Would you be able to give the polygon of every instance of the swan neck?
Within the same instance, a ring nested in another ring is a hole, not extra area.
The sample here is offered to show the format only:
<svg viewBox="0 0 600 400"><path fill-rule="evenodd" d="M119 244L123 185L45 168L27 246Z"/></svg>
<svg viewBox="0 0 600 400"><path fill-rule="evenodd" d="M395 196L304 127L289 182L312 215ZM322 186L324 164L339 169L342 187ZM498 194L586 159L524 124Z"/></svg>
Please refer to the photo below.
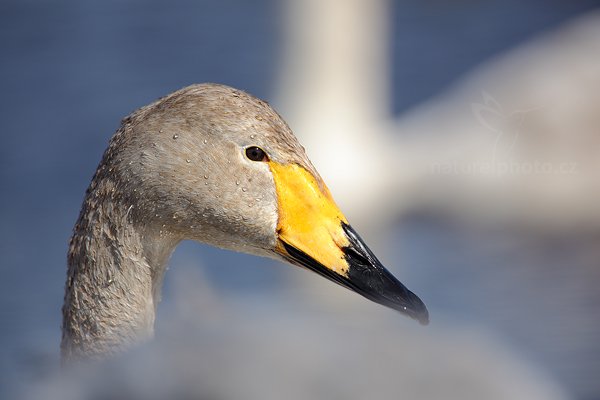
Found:
<svg viewBox="0 0 600 400"><path fill-rule="evenodd" d="M61 345L62 360L104 358L119 353L135 344L145 341L153 336L156 307L160 299L160 292L167 261L177 241L166 233L136 222L133 217L138 210L119 198L111 188L110 182L103 182L97 185L92 183L85 200L70 243L68 258L68 269L63 310L63 333Z"/></svg>

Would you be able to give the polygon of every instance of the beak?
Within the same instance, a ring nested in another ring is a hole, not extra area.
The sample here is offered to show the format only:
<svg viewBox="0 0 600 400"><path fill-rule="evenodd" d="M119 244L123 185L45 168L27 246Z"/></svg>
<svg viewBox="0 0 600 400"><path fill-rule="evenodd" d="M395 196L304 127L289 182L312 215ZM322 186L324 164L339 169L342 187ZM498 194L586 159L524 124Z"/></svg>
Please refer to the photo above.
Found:
<svg viewBox="0 0 600 400"><path fill-rule="evenodd" d="M309 269L328 279L361 295L370 300L399 311L425 325L429 320L427 308L417 295L411 292L386 269L349 224L335 203L329 191L321 180L302 167L296 164L280 164L269 160L277 191L279 216L277 228L278 244L275 251L290 263Z"/></svg>

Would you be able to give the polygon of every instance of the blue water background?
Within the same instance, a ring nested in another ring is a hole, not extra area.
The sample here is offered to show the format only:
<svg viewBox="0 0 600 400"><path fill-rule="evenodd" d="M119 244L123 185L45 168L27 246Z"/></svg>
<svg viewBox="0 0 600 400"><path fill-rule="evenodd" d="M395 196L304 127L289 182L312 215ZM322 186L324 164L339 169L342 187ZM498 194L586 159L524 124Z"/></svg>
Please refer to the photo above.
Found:
<svg viewBox="0 0 600 400"><path fill-rule="evenodd" d="M274 99L283 46L283 3L274 0L176 1L43 1L3 0L0 4L0 208L0 381L5 389L15 376L15 366L58 354L60 320L67 245L86 188L110 136L125 115L167 93L191 83L213 81L238 87L266 99ZM568 263L572 271L588 271L596 262L596 237L556 238L550 243L513 232L477 234L432 217L418 215L403 221L396 234L413 272L409 279L425 294L431 307L467 320L489 323L526 351L576 395L600 397L600 385L594 377L600 376L600 348L587 342L578 352L556 353L538 338L539 329L511 328L511 318L521 318L516 311L502 316L501 300L508 294L494 292L508 265L525 265L526 280L547 279L547 292L535 301L542 323L553 319L552 288L574 278L561 268ZM599 5L598 1L414 1L395 2L392 8L393 112L397 115L444 90L482 62ZM261 259L230 253L186 242L174 257L203 259L205 274L219 290L250 294L275 290L289 272L287 268L274 268ZM598 316L599 296L589 296L578 313ZM499 241L520 252L504 251L491 244ZM479 269L482 264L497 266L496 276L488 274L495 268ZM482 300L476 304L469 300L476 296Z"/></svg>

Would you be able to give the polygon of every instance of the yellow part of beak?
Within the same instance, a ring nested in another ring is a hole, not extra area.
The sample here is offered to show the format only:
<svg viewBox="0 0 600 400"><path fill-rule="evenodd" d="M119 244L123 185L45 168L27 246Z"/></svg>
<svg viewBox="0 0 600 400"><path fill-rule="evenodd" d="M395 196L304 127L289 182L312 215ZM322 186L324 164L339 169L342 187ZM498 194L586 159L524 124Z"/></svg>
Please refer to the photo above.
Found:
<svg viewBox="0 0 600 400"><path fill-rule="evenodd" d="M324 266L340 275L347 277L349 266L345 258L342 248L348 246L349 242L342 228L342 223L347 223L346 219L335 203L328 189L322 184L322 189L314 176L304 168L296 164L280 164L270 160L269 165L273 175L277 193L279 215L277 229L279 239L305 253ZM278 251L285 255L285 250L279 245Z"/></svg>

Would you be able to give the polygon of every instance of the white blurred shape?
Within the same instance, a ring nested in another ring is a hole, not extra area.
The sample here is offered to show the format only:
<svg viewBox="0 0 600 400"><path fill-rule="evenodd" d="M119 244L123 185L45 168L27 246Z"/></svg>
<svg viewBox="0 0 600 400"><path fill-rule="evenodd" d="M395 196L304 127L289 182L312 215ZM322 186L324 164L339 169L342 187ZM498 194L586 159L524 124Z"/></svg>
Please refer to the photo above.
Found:
<svg viewBox="0 0 600 400"><path fill-rule="evenodd" d="M320 1L288 1L286 25L289 29L280 87L279 106L349 218L370 234L409 210L432 210L483 223L499 223L526 226L540 230L586 230L599 228L600 216L595 200L600 194L600 111L600 13L592 13L531 41L484 64L448 91L395 120L388 113L390 84L388 45L388 3L382 0ZM518 125L498 126L507 132L499 136L489 121L482 122L481 116L472 112L472 104L491 104L501 105L506 121L519 120Z"/></svg>
<svg viewBox="0 0 600 400"><path fill-rule="evenodd" d="M352 221L367 215L376 216L377 196L387 192L390 176L399 177L396 173L390 174L388 162L393 154L389 152L389 138L382 126L389 110L388 59L388 34L387 1L375 0L329 0L287 1L287 42L284 48L284 57L278 101L278 108L307 149L309 156L335 195L343 209L348 209Z"/></svg>
<svg viewBox="0 0 600 400"><path fill-rule="evenodd" d="M414 191L419 207L438 210L473 221L496 224L501 223L531 228L539 232L547 231L588 232L600 228L600 212L594 201L600 193L600 112L600 13L595 12L577 19L550 33L546 34L484 64L449 91L399 118L396 125L397 131L402 133L397 142L398 148L412 149L413 158L404 163L403 169L412 169L419 182ZM472 103L486 105L486 96L491 96L494 103L501 105L504 121L481 120L481 115L473 114L469 108ZM502 131L502 140L498 140L496 127Z"/></svg>

